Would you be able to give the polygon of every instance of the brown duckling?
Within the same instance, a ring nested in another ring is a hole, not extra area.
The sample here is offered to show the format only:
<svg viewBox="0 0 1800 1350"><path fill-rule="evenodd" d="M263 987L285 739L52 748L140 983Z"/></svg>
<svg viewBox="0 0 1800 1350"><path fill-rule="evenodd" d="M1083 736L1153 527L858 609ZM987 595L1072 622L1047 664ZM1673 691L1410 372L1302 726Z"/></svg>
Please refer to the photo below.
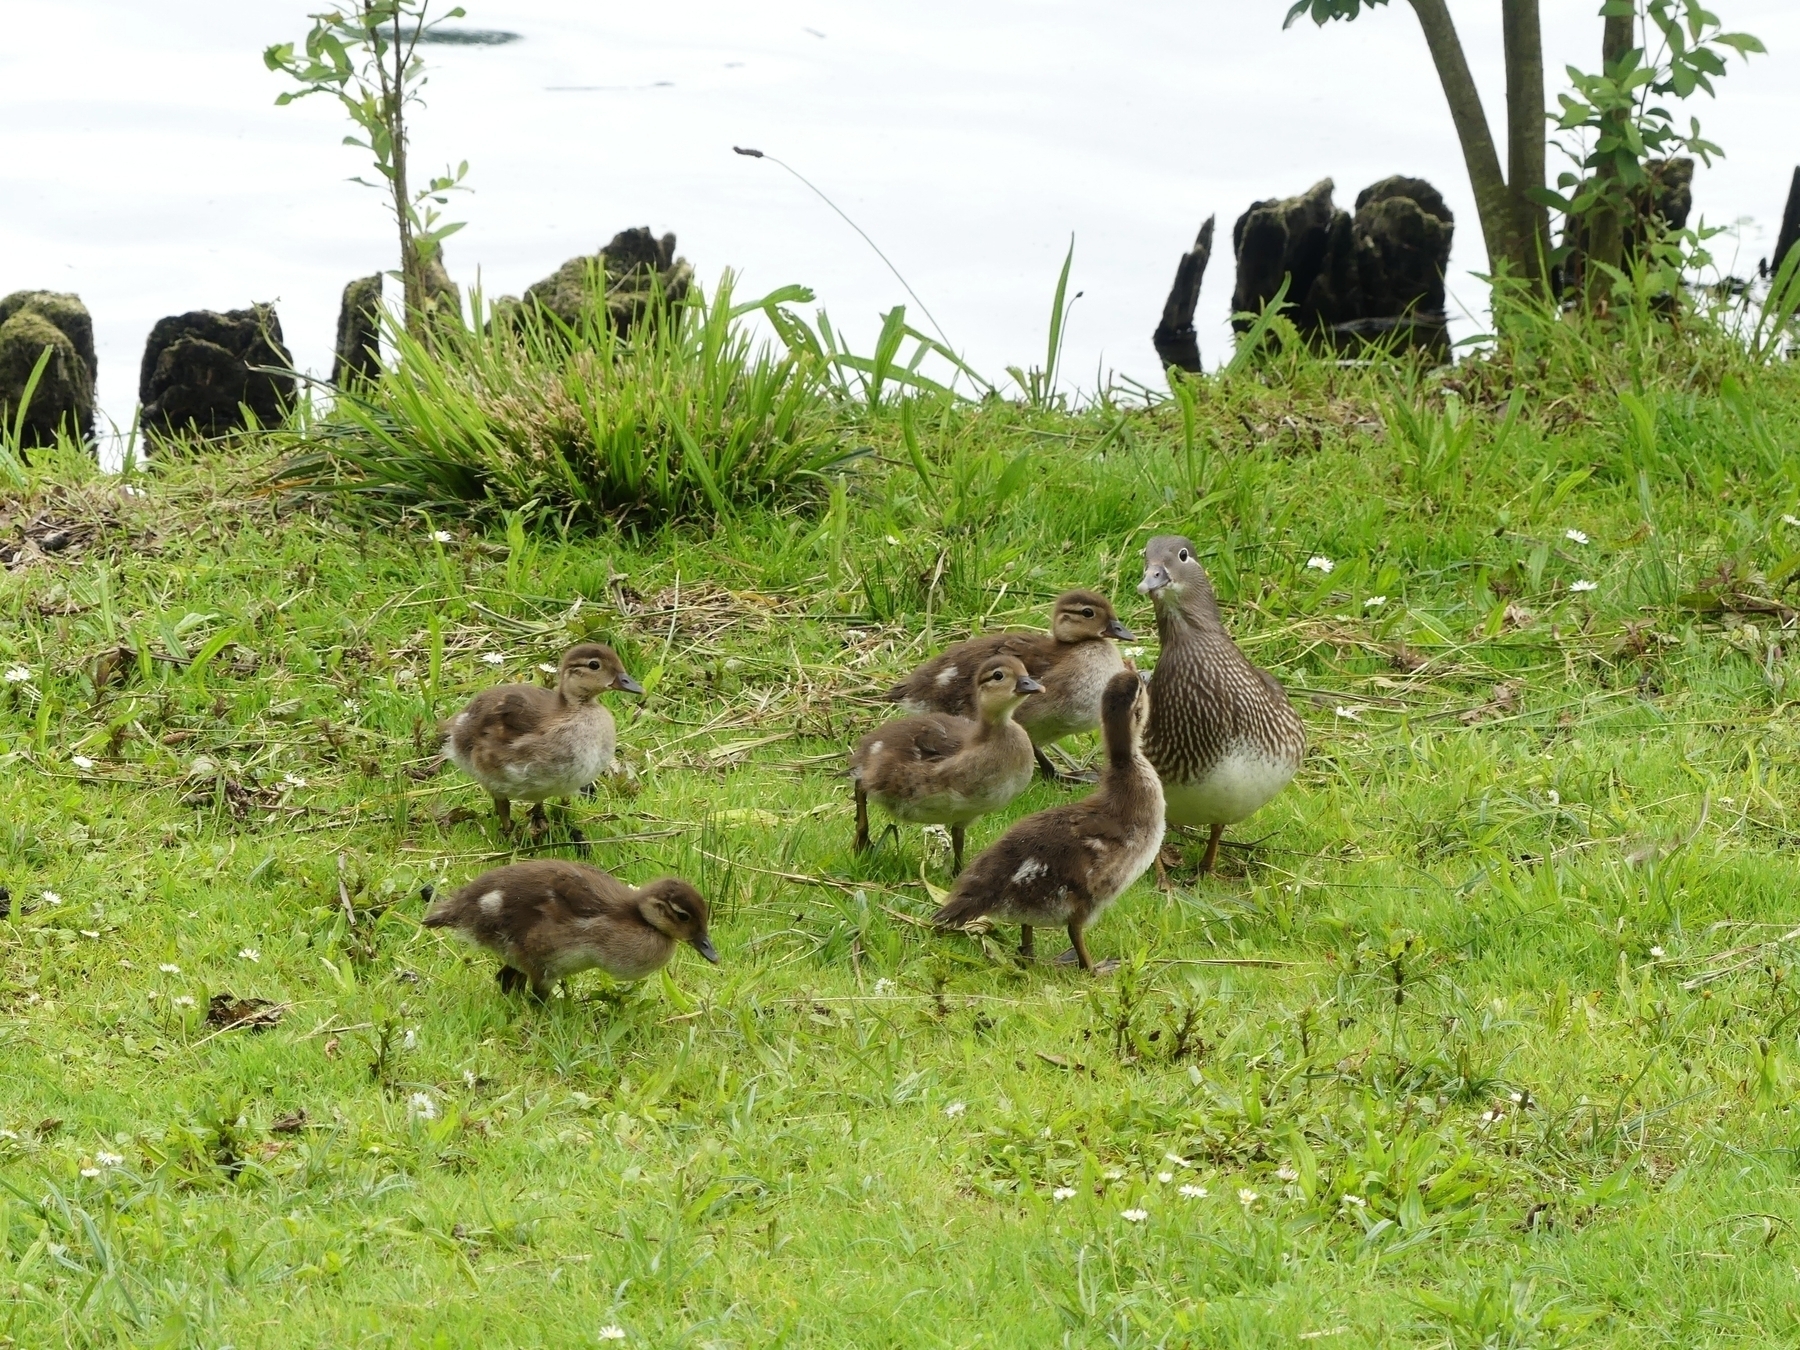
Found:
<svg viewBox="0 0 1800 1350"><path fill-rule="evenodd" d="M451 895L438 900L422 922L428 928L450 928L497 955L503 963L496 977L506 993L527 983L538 998L547 998L554 983L596 965L620 980L640 980L665 966L679 942L687 942L714 965L720 960L708 934L708 903L690 884L672 876L635 889L601 870L563 860L536 860L505 865L486 872Z"/></svg>
<svg viewBox="0 0 1800 1350"><path fill-rule="evenodd" d="M1161 651L1149 684L1153 695L1143 749L1162 779L1169 824L1211 829L1200 871L1211 871L1225 826L1242 821L1277 795L1296 774L1306 749L1305 728L1278 680L1245 658L1223 626L1213 590L1190 540L1167 534L1149 539L1141 591L1155 604Z"/></svg>
<svg viewBox="0 0 1800 1350"><path fill-rule="evenodd" d="M1061 778L1041 748L1071 735L1092 731L1099 726L1101 694L1111 677L1125 666L1113 639L1131 640L1135 635L1118 618L1110 600L1096 592L1079 588L1060 595L1053 606L1051 634L1013 631L962 641L922 665L883 696L915 713L937 712L966 717L975 715L974 689L966 675L994 656L1014 656L1045 688L1019 706L1014 719L1031 735L1037 764L1047 777Z"/></svg>
<svg viewBox="0 0 1800 1350"><path fill-rule="evenodd" d="M541 833L546 824L543 802L550 797L572 798L612 767L616 748L615 720L597 698L605 690L643 693L610 646L585 642L566 651L561 661L555 690L524 684L509 684L483 691L443 726L444 754L492 795L501 824L511 824L511 801L531 802L533 832Z"/></svg>
<svg viewBox="0 0 1800 1350"><path fill-rule="evenodd" d="M1034 753L1029 735L1012 718L1020 703L1043 688L1015 657L1002 655L982 661L972 679L977 720L939 713L920 714L888 722L862 737L852 754L850 775L854 781L857 851L869 848L868 801L872 800L897 822L950 826L955 868L960 871L966 824L982 815L1002 809L1030 785Z"/></svg>
<svg viewBox="0 0 1800 1350"><path fill-rule="evenodd" d="M1063 926L1069 934L1073 957L1088 973L1098 972L1085 944L1084 931L1099 913L1149 868L1160 848L1165 830L1163 788L1142 747L1144 729L1153 712L1153 698L1135 671L1123 671L1111 678L1102 695L1102 727L1107 761L1096 790L1081 801L1054 807L1024 818L972 861L933 920L943 927L960 927L982 914L1021 925L1021 955L1033 958L1035 926Z"/></svg>

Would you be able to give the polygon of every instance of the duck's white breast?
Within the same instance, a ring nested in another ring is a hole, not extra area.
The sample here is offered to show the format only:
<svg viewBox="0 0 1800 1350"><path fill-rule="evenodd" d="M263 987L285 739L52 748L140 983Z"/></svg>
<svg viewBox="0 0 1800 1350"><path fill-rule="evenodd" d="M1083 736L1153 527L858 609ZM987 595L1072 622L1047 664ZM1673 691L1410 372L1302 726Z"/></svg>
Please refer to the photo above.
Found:
<svg viewBox="0 0 1800 1350"><path fill-rule="evenodd" d="M1235 749L1219 760L1199 783L1163 783L1166 817L1170 823L1184 826L1227 825L1242 821L1276 796L1294 776L1296 765Z"/></svg>

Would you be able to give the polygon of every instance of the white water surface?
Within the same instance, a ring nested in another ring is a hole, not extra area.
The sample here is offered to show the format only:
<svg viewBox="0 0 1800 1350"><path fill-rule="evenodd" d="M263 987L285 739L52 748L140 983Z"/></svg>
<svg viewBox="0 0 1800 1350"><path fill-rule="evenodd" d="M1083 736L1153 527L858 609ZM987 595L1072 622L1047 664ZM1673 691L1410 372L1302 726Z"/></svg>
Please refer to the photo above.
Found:
<svg viewBox="0 0 1800 1350"><path fill-rule="evenodd" d="M760 147L803 171L879 242L973 365L1000 382L1006 365L1042 364L1051 292L1072 235L1077 302L1063 360L1064 387L1089 391L1115 374L1160 384L1150 337L1177 260L1207 214L1218 213L1218 241L1197 318L1208 363L1227 353L1231 223L1254 198L1292 194L1329 175L1346 205L1364 185L1394 172L1425 176L1443 191L1458 219L1450 285L1458 335L1481 331L1485 256L1453 129L1414 16L1399 0L1348 25L1281 27L1286 0L917 0L905 5L829 0L667 0L648 6L553 0L467 0L468 26L518 32L507 46L430 46L429 106L416 119L415 169L467 158L474 192L453 204L468 226L446 249L456 279L513 294L629 225L672 231L704 281L734 266L745 296L794 281L809 285L858 351L870 349L881 311L909 299L877 255L821 202L773 164L734 156L733 144ZM391 266L392 236L379 194L346 181L367 168L335 106L320 98L277 109L281 80L262 67L263 46L305 34L305 0L0 0L0 294L27 286L79 292L95 316L102 412L120 427L132 421L143 338L161 315L274 300L298 366L327 374L340 290L347 279ZM1745 274L1771 248L1800 144L1800 5L1791 0L1717 0L1727 25L1760 35L1771 54L1732 65L1718 97L1686 105L1729 156L1695 180L1696 213L1738 232L1714 242L1723 269ZM1597 65L1598 0L1547 0L1544 19L1552 101L1566 62ZM1498 135L1503 109L1498 0L1451 0Z"/></svg>

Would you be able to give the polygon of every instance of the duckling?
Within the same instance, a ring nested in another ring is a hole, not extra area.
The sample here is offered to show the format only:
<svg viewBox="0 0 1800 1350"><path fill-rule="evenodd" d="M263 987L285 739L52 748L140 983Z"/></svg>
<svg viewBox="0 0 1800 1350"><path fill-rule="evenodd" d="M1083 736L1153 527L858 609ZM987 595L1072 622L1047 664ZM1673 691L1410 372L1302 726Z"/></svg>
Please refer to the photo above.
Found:
<svg viewBox="0 0 1800 1350"><path fill-rule="evenodd" d="M871 799L896 821L950 826L954 868L960 872L966 825L980 816L1003 808L1030 785L1034 753L1029 735L1012 718L1021 701L1044 688L1015 657L1002 655L981 662L972 681L978 720L939 713L920 714L886 723L863 737L852 752L850 775L854 781L857 851L869 848L868 803Z"/></svg>
<svg viewBox="0 0 1800 1350"><path fill-rule="evenodd" d="M1141 591L1153 599L1162 651L1149 682L1153 696L1143 749L1162 779L1168 824L1211 829L1200 871L1211 871L1225 826L1244 820L1278 794L1296 774L1306 750L1305 728L1280 683L1245 657L1223 627L1214 593L1191 540L1166 534L1149 539Z"/></svg>
<svg viewBox="0 0 1800 1350"><path fill-rule="evenodd" d="M955 645L919 667L883 696L915 713L936 712L971 718L976 710L972 684L962 677L993 656L1008 655L1020 660L1029 675L1043 684L1043 692L1024 701L1014 718L1031 736L1037 765L1048 778L1062 779L1041 748L1069 736L1091 731L1099 727L1101 691L1125 663L1111 639L1132 640L1135 635L1118 618L1110 601L1096 592L1077 588L1058 597L1053 608L1051 634L1008 632L972 639Z"/></svg>
<svg viewBox="0 0 1800 1350"><path fill-rule="evenodd" d="M492 795L502 826L510 826L513 800L532 802L531 826L540 835L547 824L543 803L548 797L573 797L611 767L616 749L616 728L611 714L596 699L608 689L640 694L644 690L626 671L611 646L585 642L569 649L562 658L555 690L522 684L502 685L481 693L443 726L444 754Z"/></svg>
<svg viewBox="0 0 1800 1350"><path fill-rule="evenodd" d="M1021 925L1021 956L1034 958L1034 926L1066 926L1074 959L1088 973L1101 973L1117 964L1112 960L1097 968L1088 951L1083 932L1099 913L1147 870L1159 852L1165 830L1163 786L1141 747L1155 701L1135 670L1116 673L1103 690L1101 712L1106 761L1097 789L1083 800L1038 812L1016 823L1002 838L975 858L933 918L942 927L961 927L982 914Z"/></svg>
<svg viewBox="0 0 1800 1350"><path fill-rule="evenodd" d="M546 999L556 982L596 965L620 980L640 980L665 966L679 941L689 943L708 961L717 965L720 958L708 935L708 903L688 882L670 876L637 890L598 869L562 860L534 860L506 865L488 871L449 896L439 899L422 921L427 928L450 928L497 955L503 963L495 978L508 994L527 982L537 998Z"/></svg>

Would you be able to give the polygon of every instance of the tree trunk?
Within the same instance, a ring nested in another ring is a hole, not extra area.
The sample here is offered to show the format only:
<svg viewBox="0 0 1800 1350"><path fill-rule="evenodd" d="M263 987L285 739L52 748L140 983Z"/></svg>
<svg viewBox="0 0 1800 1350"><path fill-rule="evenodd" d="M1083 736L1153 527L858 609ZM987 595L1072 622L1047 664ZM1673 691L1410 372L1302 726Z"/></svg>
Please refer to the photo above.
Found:
<svg viewBox="0 0 1800 1350"><path fill-rule="evenodd" d="M1800 167L1796 167L1794 173L1787 202L1774 253L1769 262L1769 270L1771 275L1777 272L1796 242L1800 242Z"/></svg>
<svg viewBox="0 0 1800 1350"><path fill-rule="evenodd" d="M1591 310L1603 309L1612 282L1606 268L1619 269L1623 263L1623 222L1616 199L1617 169L1610 163L1603 163L1596 172L1602 195L1591 216L1588 231L1586 255L1582 262L1583 299ZM1605 17L1602 50L1602 71L1609 74L1634 47L1635 19L1631 14Z"/></svg>
<svg viewBox="0 0 1800 1350"><path fill-rule="evenodd" d="M1410 0L1423 30L1453 118L1476 201L1491 273L1498 272L1502 266L1517 275L1526 272L1523 243L1517 225L1517 216L1482 104L1445 0Z"/></svg>
<svg viewBox="0 0 1800 1350"><path fill-rule="evenodd" d="M1181 258L1160 322L1153 334L1154 347L1164 365L1195 373L1203 371L1193 320L1198 298L1212 248L1215 220L1210 215L1201 227L1193 248Z"/></svg>
<svg viewBox="0 0 1800 1350"><path fill-rule="evenodd" d="M1502 13L1506 74L1508 141L1507 185L1512 205L1515 235L1522 247L1523 275L1538 288L1543 288L1549 250L1547 210L1529 198L1528 193L1545 185L1547 140L1542 42L1538 0L1503 0Z"/></svg>
<svg viewBox="0 0 1800 1350"><path fill-rule="evenodd" d="M393 34L390 49L395 64L391 76L380 63L384 119L387 123L391 140L392 170L391 185L400 246L400 265L403 289L404 322L407 332L416 337L424 333L425 291L423 262L413 237L407 169L407 146L404 114L405 96L405 54L402 39L400 7L396 4L393 14Z"/></svg>

